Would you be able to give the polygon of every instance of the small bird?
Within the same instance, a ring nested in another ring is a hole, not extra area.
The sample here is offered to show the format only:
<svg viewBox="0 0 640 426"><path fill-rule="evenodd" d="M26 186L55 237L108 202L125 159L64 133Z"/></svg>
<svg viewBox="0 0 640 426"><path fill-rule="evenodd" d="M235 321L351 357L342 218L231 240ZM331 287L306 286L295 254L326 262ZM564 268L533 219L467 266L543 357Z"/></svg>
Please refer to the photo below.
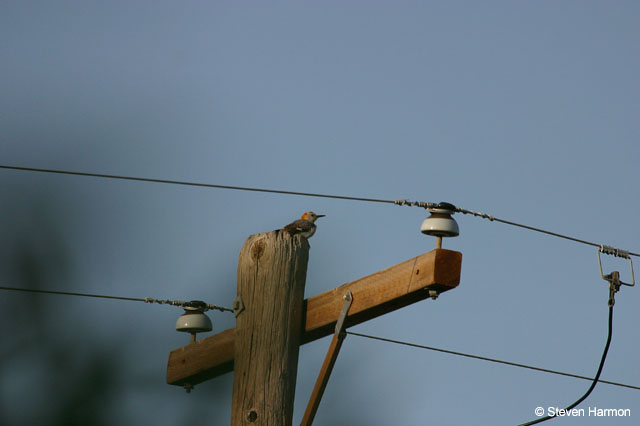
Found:
<svg viewBox="0 0 640 426"><path fill-rule="evenodd" d="M318 218L326 216L309 211L302 214L301 218L285 226L283 230L288 232L292 235L298 234L306 238L309 238L314 235L317 226L314 223Z"/></svg>

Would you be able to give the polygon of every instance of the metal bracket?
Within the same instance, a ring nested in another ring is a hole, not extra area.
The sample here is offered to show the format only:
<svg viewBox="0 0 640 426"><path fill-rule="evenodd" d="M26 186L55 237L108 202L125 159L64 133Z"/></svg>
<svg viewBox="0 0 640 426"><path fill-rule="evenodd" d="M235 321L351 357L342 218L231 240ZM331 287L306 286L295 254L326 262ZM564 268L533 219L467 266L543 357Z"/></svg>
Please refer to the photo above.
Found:
<svg viewBox="0 0 640 426"><path fill-rule="evenodd" d="M618 249L614 249L608 246L600 246L597 253L598 255L598 261L601 278L612 283L615 281L618 283L618 288L620 284L628 286L634 286L635 284L634 272L632 260L628 253ZM631 284L623 282L619 280L619 271L614 271L610 274L604 275L602 268L601 258L600 253L603 253L625 258L629 260L632 282Z"/></svg>
<svg viewBox="0 0 640 426"><path fill-rule="evenodd" d="M245 310L245 306L243 302L241 297L238 295L236 299L234 300L233 305L233 311L236 318Z"/></svg>
<svg viewBox="0 0 640 426"><path fill-rule="evenodd" d="M336 323L335 332L336 336L340 336L344 334L344 322L345 320L353 300L353 297L351 291L348 291L344 298L345 302L344 303L341 311Z"/></svg>

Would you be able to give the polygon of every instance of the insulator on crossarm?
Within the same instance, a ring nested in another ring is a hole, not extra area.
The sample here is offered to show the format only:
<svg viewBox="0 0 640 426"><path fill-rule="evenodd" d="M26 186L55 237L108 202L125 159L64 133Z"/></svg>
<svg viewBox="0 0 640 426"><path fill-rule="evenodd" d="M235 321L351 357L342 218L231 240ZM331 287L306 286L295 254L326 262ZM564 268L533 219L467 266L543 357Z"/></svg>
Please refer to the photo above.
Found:
<svg viewBox="0 0 640 426"><path fill-rule="evenodd" d="M421 232L427 235L435 236L437 238L436 243L436 248L441 248L443 237L455 237L459 235L459 226L452 216L456 210L455 206L449 203L442 202L433 207L425 208L431 215L423 221L421 228Z"/></svg>
<svg viewBox="0 0 640 426"><path fill-rule="evenodd" d="M204 313L207 309L206 303L202 301L192 301L184 304L183 307L185 313L179 317L176 323L176 331L191 333L191 341L192 343L196 341L196 333L212 331L212 323L208 316Z"/></svg>

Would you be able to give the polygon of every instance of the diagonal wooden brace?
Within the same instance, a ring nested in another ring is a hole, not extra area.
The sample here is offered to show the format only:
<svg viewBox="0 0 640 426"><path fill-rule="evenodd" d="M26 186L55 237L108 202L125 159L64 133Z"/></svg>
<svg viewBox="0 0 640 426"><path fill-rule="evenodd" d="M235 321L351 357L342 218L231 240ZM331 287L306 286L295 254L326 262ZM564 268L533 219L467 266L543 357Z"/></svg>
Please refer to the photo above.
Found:
<svg viewBox="0 0 640 426"><path fill-rule="evenodd" d="M332 339L331 343L308 403L305 413L301 422L301 426L311 426L324 392L346 334L345 331L345 320L353 299L351 291L348 291L344 297L345 301L341 312L336 324L335 332Z"/></svg>

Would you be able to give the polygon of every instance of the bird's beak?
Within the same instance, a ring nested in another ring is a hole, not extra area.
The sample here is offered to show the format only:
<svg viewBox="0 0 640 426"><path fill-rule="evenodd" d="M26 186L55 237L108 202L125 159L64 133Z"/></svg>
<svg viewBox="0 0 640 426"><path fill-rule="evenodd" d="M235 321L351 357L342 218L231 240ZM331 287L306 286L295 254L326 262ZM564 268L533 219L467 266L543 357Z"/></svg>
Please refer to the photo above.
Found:
<svg viewBox="0 0 640 426"><path fill-rule="evenodd" d="M318 218L327 216L326 215L322 214L316 214L317 219Z"/></svg>

